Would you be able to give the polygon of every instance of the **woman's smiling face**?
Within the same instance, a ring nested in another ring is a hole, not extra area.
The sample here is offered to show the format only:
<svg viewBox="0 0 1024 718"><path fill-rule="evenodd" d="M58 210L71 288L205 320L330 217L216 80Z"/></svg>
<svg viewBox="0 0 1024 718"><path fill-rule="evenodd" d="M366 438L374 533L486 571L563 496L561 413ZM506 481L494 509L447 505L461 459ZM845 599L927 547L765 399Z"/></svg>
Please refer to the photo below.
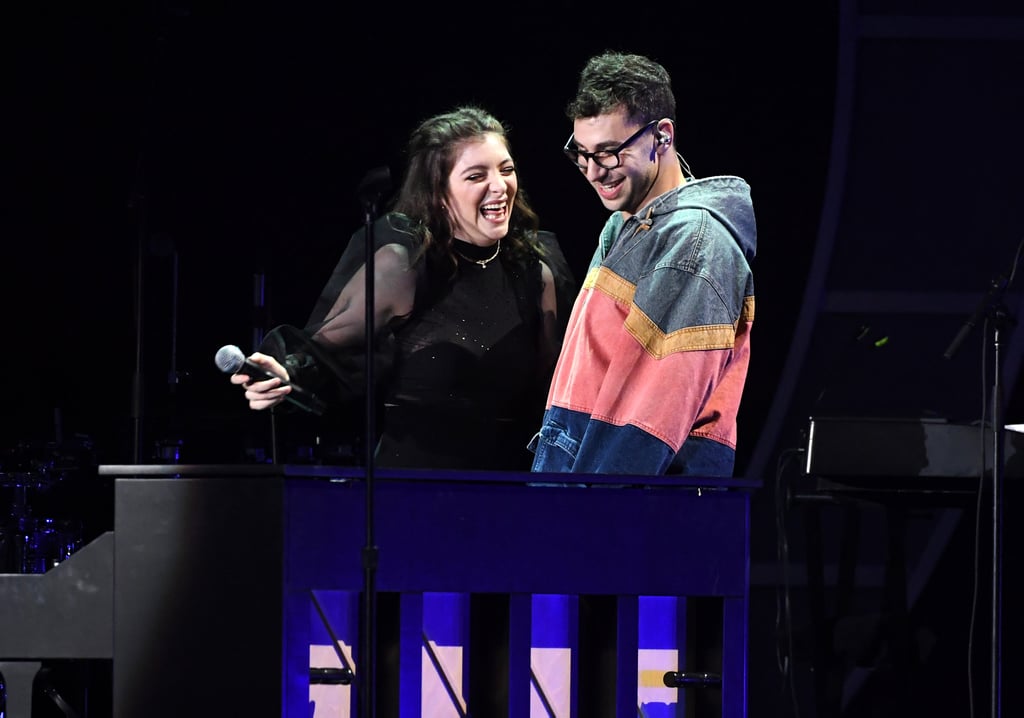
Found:
<svg viewBox="0 0 1024 718"><path fill-rule="evenodd" d="M513 204L518 186L518 182L514 163L503 139L496 134L488 133L479 139L462 143L448 180L446 203L454 237L479 246L492 246L508 233Z"/></svg>

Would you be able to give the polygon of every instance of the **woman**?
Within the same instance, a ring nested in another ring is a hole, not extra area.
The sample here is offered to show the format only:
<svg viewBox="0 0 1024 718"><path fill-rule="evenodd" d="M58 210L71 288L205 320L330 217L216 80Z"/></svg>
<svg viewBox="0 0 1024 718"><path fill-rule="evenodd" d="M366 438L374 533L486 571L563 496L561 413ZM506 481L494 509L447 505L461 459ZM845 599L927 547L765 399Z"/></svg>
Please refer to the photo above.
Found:
<svg viewBox="0 0 1024 718"><path fill-rule="evenodd" d="M374 372L382 409L375 462L382 467L529 470L532 457L526 446L539 421L573 290L570 273L553 234L538 230L538 219L519 185L505 127L486 111L468 105L426 120L413 131L408 146L408 164L392 210L374 222L374 322L377 350ZM350 427L359 426L357 404L364 394L365 314L365 227L354 234L319 299L304 330L280 326L250 359L275 375L330 394L336 403L335 418ZM278 405L292 389L277 379L251 382L246 374L234 374L230 381L243 386L251 408L259 410Z"/></svg>

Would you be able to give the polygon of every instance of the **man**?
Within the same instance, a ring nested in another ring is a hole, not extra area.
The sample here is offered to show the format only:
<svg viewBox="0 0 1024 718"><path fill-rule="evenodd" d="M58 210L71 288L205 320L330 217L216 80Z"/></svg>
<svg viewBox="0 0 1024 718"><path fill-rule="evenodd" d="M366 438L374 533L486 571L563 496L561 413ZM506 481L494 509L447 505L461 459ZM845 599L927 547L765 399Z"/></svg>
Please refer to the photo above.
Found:
<svg viewBox="0 0 1024 718"><path fill-rule="evenodd" d="M533 471L659 475L731 476L734 470L738 412L749 361L749 335L754 315L754 292L750 262L755 254L756 228L749 185L739 177L721 176L695 179L676 148L675 101L668 72L658 63L639 55L609 52L591 58L582 71L576 95L565 109L574 129L563 150L611 211L572 313L549 393L541 429L529 446L534 452Z"/></svg>

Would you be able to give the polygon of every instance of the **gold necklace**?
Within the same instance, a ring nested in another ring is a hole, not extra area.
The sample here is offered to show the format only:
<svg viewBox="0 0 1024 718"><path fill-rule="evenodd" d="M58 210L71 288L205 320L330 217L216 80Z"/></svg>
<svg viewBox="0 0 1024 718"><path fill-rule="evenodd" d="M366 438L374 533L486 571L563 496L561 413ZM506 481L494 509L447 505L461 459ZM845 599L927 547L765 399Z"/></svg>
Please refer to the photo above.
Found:
<svg viewBox="0 0 1024 718"><path fill-rule="evenodd" d="M471 258L455 249L455 253L467 261L474 263L484 268L486 268L488 264L498 257L500 250L500 239L497 243L496 249L493 255L485 259L480 260Z"/></svg>

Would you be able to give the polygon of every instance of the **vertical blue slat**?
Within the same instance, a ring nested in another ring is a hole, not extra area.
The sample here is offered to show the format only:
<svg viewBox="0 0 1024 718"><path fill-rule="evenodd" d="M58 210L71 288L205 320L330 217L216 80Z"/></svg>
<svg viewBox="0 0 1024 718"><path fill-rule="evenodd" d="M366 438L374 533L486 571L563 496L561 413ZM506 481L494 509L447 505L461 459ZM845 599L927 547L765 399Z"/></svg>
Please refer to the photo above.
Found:
<svg viewBox="0 0 1024 718"><path fill-rule="evenodd" d="M677 618L677 598L672 596L639 596L638 638L640 648L649 649L678 649L676 624Z"/></svg>
<svg viewBox="0 0 1024 718"><path fill-rule="evenodd" d="M539 648L560 648L573 647L569 644L570 632L570 596L557 594L534 594L532 598L532 615L531 632L532 646Z"/></svg>
<svg viewBox="0 0 1024 718"><path fill-rule="evenodd" d="M577 605L578 597L564 594L533 594L532 602L531 647L541 649L559 649L568 650L570 663L569 678L569 686L552 684L550 680L542 681L551 694L565 694L569 696L570 712L575 711L578 645ZM546 700L557 703L554 695L545 695Z"/></svg>
<svg viewBox="0 0 1024 718"><path fill-rule="evenodd" d="M439 676L439 680L448 680L456 695L464 702L467 696L466 686L471 677L471 659L468 648L470 594L458 592L425 592L423 596L422 630L437 647L439 652L448 647L458 647L462 649L461 682L453 675ZM452 704L449 697L446 693L440 700L446 703L445 710ZM424 705L425 716L434 707ZM448 671L454 671L458 666L447 664ZM437 672L431 662L428 670L433 673Z"/></svg>
<svg viewBox="0 0 1024 718"><path fill-rule="evenodd" d="M672 596L639 596L639 651L668 651L674 653L677 658L673 661L666 660L659 664L655 675L650 667L638 675L638 701L646 718L676 718L680 697L676 689L663 686L664 671L678 670L685 645L685 599Z"/></svg>

